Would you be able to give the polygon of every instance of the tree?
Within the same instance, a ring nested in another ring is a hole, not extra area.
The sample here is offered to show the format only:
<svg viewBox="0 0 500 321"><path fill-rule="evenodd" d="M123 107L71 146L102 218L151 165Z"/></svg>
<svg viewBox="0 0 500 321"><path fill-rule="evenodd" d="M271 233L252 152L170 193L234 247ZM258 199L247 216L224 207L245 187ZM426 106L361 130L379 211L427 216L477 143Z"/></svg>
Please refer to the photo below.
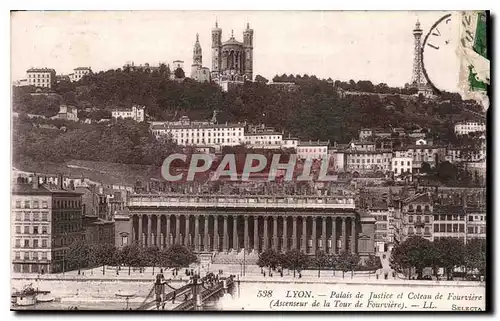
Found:
<svg viewBox="0 0 500 321"><path fill-rule="evenodd" d="M90 247L90 251L91 260L94 264L101 265L103 269L102 271L104 276L105 273L105 265L111 265L116 263L116 253L117 251L113 244L105 243L101 244L97 243L98 244L94 244Z"/></svg>
<svg viewBox="0 0 500 321"><path fill-rule="evenodd" d="M265 267L269 268L269 272L276 269L276 267L280 265L280 255L276 251L272 249L269 249L262 252L259 254L259 258L257 264L260 267Z"/></svg>
<svg viewBox="0 0 500 321"><path fill-rule="evenodd" d="M296 272L296 271L300 273L305 267L307 267L308 262L308 258L307 255L297 249L292 250L288 251L284 254L286 264L288 264L287 268L293 270L294 276L295 278Z"/></svg>
<svg viewBox="0 0 500 321"><path fill-rule="evenodd" d="M447 279L451 281L452 277L453 270L456 266L460 266L464 264L465 248L463 242L458 239L454 238L441 238L433 242L435 254L439 263L444 269L446 271Z"/></svg>
<svg viewBox="0 0 500 321"><path fill-rule="evenodd" d="M259 83L266 84L268 83L268 79L267 79L264 77L260 75L257 75L255 78L255 82Z"/></svg>
<svg viewBox="0 0 500 321"><path fill-rule="evenodd" d="M181 79L185 78L185 73L182 68L178 67L180 68L175 69L174 74L175 78L177 79Z"/></svg>
<svg viewBox="0 0 500 321"><path fill-rule="evenodd" d="M419 279L422 279L423 269L432 264L433 253L434 249L430 241L421 237L415 236L407 239L393 248L390 261L393 268L398 272L402 272L406 269L415 268ZM408 278L410 278L410 273L408 270Z"/></svg>
<svg viewBox="0 0 500 321"><path fill-rule="evenodd" d="M329 256L329 260L328 264L332 269L332 275L335 276L335 270L337 269L338 259L337 255L333 254Z"/></svg>
<svg viewBox="0 0 500 321"><path fill-rule="evenodd" d="M197 262L198 260L197 256L190 251L187 247L177 244L173 244L166 252L166 259L169 263L171 267L179 268L188 266L193 263Z"/></svg>
<svg viewBox="0 0 500 321"><path fill-rule="evenodd" d="M430 164L428 162L424 162L422 163L421 172L424 173L430 174L432 170Z"/></svg>
<svg viewBox="0 0 500 321"><path fill-rule="evenodd" d="M369 255L367 259L366 259L364 263L367 268L372 269L379 269L380 267L380 259L374 255Z"/></svg>
<svg viewBox="0 0 500 321"><path fill-rule="evenodd" d="M465 248L464 259L466 268L474 273L474 272L478 271L480 275L485 275L486 271L486 240L477 238L468 241Z"/></svg>
<svg viewBox="0 0 500 321"><path fill-rule="evenodd" d="M318 270L318 277L320 277L320 272L323 267L327 266L329 262L329 258L328 257L324 251L317 251L314 260L314 264L317 268Z"/></svg>
<svg viewBox="0 0 500 321"><path fill-rule="evenodd" d="M145 259L146 261L148 266L153 266L152 273L154 275L155 266L156 266L161 263L160 262L160 250L157 246L153 246L151 247L147 247L145 250Z"/></svg>
<svg viewBox="0 0 500 321"><path fill-rule="evenodd" d="M69 266L73 268L77 267L79 275L82 267L86 267L88 263L89 255L89 247L84 240L79 240L71 244L67 255L67 259Z"/></svg>
<svg viewBox="0 0 500 321"><path fill-rule="evenodd" d="M126 245L122 247L119 251L120 253L119 258L120 256L120 264L124 264L129 267L128 268L128 275L130 275L131 269L131 267L134 267L139 265L139 246L137 242L135 242L130 245Z"/></svg>

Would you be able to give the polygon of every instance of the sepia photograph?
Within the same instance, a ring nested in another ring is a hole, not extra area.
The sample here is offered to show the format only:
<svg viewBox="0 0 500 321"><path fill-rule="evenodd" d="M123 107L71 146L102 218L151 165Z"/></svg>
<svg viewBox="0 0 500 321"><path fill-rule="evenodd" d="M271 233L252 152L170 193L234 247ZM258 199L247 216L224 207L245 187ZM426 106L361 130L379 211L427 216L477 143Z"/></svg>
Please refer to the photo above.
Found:
<svg viewBox="0 0 500 321"><path fill-rule="evenodd" d="M491 19L489 10L463 11L106 11L10 11L11 178L10 184L10 311L33 314L42 311L150 311L158 314L176 311L257 311L278 312L311 311L458 312L492 310L487 294L489 270L487 251L487 209L487 154L490 106Z"/></svg>

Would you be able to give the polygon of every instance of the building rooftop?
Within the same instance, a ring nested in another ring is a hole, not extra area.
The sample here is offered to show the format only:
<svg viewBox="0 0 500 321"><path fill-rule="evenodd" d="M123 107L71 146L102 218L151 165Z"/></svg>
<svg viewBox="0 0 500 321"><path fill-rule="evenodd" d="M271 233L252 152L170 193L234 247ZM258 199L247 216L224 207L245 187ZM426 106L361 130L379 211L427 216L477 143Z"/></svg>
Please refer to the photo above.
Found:
<svg viewBox="0 0 500 321"><path fill-rule="evenodd" d="M31 195L50 195L56 193L65 193L77 195L81 195L82 194L74 190L62 189L59 188L55 185L51 184L39 185L36 189L32 183L23 183L21 184L14 184L12 187L12 194Z"/></svg>
<svg viewBox="0 0 500 321"><path fill-rule="evenodd" d="M331 143L327 141L299 141L298 144L298 146L327 146Z"/></svg>
<svg viewBox="0 0 500 321"><path fill-rule="evenodd" d="M420 194L416 194L405 199L404 202L406 204L414 202L429 203L432 201L431 197L427 194L429 193L422 193Z"/></svg>
<svg viewBox="0 0 500 321"><path fill-rule="evenodd" d="M191 129L212 128L244 128L244 124L213 124L199 123L191 124L193 123L189 124L156 124L151 126L152 131L153 130L168 129Z"/></svg>
<svg viewBox="0 0 500 321"><path fill-rule="evenodd" d="M77 67L75 68L73 69L75 70L91 70L91 67Z"/></svg>
<svg viewBox="0 0 500 321"><path fill-rule="evenodd" d="M31 68L26 71L28 72L54 72L55 74L55 69L49 68Z"/></svg>

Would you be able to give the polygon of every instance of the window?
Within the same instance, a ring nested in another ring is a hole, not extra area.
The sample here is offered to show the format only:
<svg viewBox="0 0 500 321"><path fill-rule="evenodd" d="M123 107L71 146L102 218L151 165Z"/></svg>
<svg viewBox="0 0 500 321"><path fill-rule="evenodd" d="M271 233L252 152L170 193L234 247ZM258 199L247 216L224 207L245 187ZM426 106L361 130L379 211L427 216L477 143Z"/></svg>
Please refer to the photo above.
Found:
<svg viewBox="0 0 500 321"><path fill-rule="evenodd" d="M459 232L463 233L464 231L464 224L460 224L459 227Z"/></svg>
<svg viewBox="0 0 500 321"><path fill-rule="evenodd" d="M20 258L20 252L15 252L15 259L19 260Z"/></svg>
<svg viewBox="0 0 500 321"><path fill-rule="evenodd" d="M38 248L38 242L39 244L38 239L34 239L33 242L33 246L34 248Z"/></svg>
<svg viewBox="0 0 500 321"><path fill-rule="evenodd" d="M47 226L42 226L42 234L47 234Z"/></svg>
<svg viewBox="0 0 500 321"><path fill-rule="evenodd" d="M446 232L452 232L452 224L446 224Z"/></svg>
<svg viewBox="0 0 500 321"><path fill-rule="evenodd" d="M21 212L16 212L16 221L21 221Z"/></svg>
<svg viewBox="0 0 500 321"><path fill-rule="evenodd" d="M37 201L33 201L33 208L39 208L39 202Z"/></svg>
<svg viewBox="0 0 500 321"><path fill-rule="evenodd" d="M424 232L425 234L429 234L430 233L429 228L430 227L425 227Z"/></svg>
<svg viewBox="0 0 500 321"><path fill-rule="evenodd" d="M33 219L34 221L38 221L39 219L39 213L33 213Z"/></svg>
<svg viewBox="0 0 500 321"><path fill-rule="evenodd" d="M17 248L21 247L21 239L16 239L15 242L15 247Z"/></svg>
<svg viewBox="0 0 500 321"><path fill-rule="evenodd" d="M409 211L413 211L414 210L413 205L410 204L409 207Z"/></svg>
<svg viewBox="0 0 500 321"><path fill-rule="evenodd" d="M30 213L25 213L24 218L25 221L29 221L30 219Z"/></svg>
<svg viewBox="0 0 500 321"><path fill-rule="evenodd" d="M439 215L434 215L434 221L438 221L439 219Z"/></svg>
<svg viewBox="0 0 500 321"><path fill-rule="evenodd" d="M47 252L42 252L42 258L41 256L42 260L47 260Z"/></svg>
<svg viewBox="0 0 500 321"><path fill-rule="evenodd" d="M24 252L23 258L26 260L30 259L29 258L29 252Z"/></svg>
<svg viewBox="0 0 500 321"><path fill-rule="evenodd" d="M430 223L430 219L429 216L425 216L425 223Z"/></svg>
<svg viewBox="0 0 500 321"><path fill-rule="evenodd" d="M27 248L29 247L29 239L25 239L24 242L24 247Z"/></svg>
<svg viewBox="0 0 500 321"><path fill-rule="evenodd" d="M38 230L38 226L34 226L33 229L33 234L38 234L39 228Z"/></svg>
<svg viewBox="0 0 500 321"><path fill-rule="evenodd" d="M474 234L474 227L468 227L468 233L470 234Z"/></svg>
<svg viewBox="0 0 500 321"><path fill-rule="evenodd" d="M452 215L447 215L447 220L450 221L452 220Z"/></svg>
<svg viewBox="0 0 500 321"><path fill-rule="evenodd" d="M439 224L434 224L434 232L439 232Z"/></svg>
<svg viewBox="0 0 500 321"><path fill-rule="evenodd" d="M21 208L21 201L17 200L19 201L16 201L16 206L14 207L18 208Z"/></svg>
<svg viewBox="0 0 500 321"><path fill-rule="evenodd" d="M408 221L410 222L408 223L413 223L413 216L409 216Z"/></svg>
<svg viewBox="0 0 500 321"><path fill-rule="evenodd" d="M29 234L29 226L25 226L24 229L24 234Z"/></svg>
<svg viewBox="0 0 500 321"><path fill-rule="evenodd" d="M47 247L47 240L46 239L42 239L42 247L45 248Z"/></svg>
<svg viewBox="0 0 500 321"><path fill-rule="evenodd" d="M30 208L30 202L28 199L26 202L25 200L24 208Z"/></svg>
<svg viewBox="0 0 500 321"><path fill-rule="evenodd" d="M42 221L47 221L48 219L48 213L42 213Z"/></svg>
<svg viewBox="0 0 500 321"><path fill-rule="evenodd" d="M458 232L458 224L453 224L453 232Z"/></svg>
<svg viewBox="0 0 500 321"><path fill-rule="evenodd" d="M422 210L421 205L417 205L416 211L419 212L423 211Z"/></svg>

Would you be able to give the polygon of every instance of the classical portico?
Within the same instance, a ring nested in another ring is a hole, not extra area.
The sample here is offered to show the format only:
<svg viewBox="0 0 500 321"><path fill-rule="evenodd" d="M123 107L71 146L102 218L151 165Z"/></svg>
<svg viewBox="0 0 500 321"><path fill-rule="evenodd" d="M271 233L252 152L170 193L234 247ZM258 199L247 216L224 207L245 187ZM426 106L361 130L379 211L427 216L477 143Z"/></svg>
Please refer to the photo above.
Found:
<svg viewBox="0 0 500 321"><path fill-rule="evenodd" d="M347 250L353 253L370 253L373 249L373 234L369 234L370 229L363 229L363 220L355 209L353 199L345 196L314 197L308 196L279 197L273 196L223 196L149 195L130 195L128 202L130 222L130 234L129 243L136 241L142 246L156 246L163 248L175 244L181 244L189 247L196 252L218 252L239 251L243 249L260 252L270 248L282 252L293 249L298 249L313 256L318 250L335 255ZM358 238L363 235L363 248L358 248Z"/></svg>

